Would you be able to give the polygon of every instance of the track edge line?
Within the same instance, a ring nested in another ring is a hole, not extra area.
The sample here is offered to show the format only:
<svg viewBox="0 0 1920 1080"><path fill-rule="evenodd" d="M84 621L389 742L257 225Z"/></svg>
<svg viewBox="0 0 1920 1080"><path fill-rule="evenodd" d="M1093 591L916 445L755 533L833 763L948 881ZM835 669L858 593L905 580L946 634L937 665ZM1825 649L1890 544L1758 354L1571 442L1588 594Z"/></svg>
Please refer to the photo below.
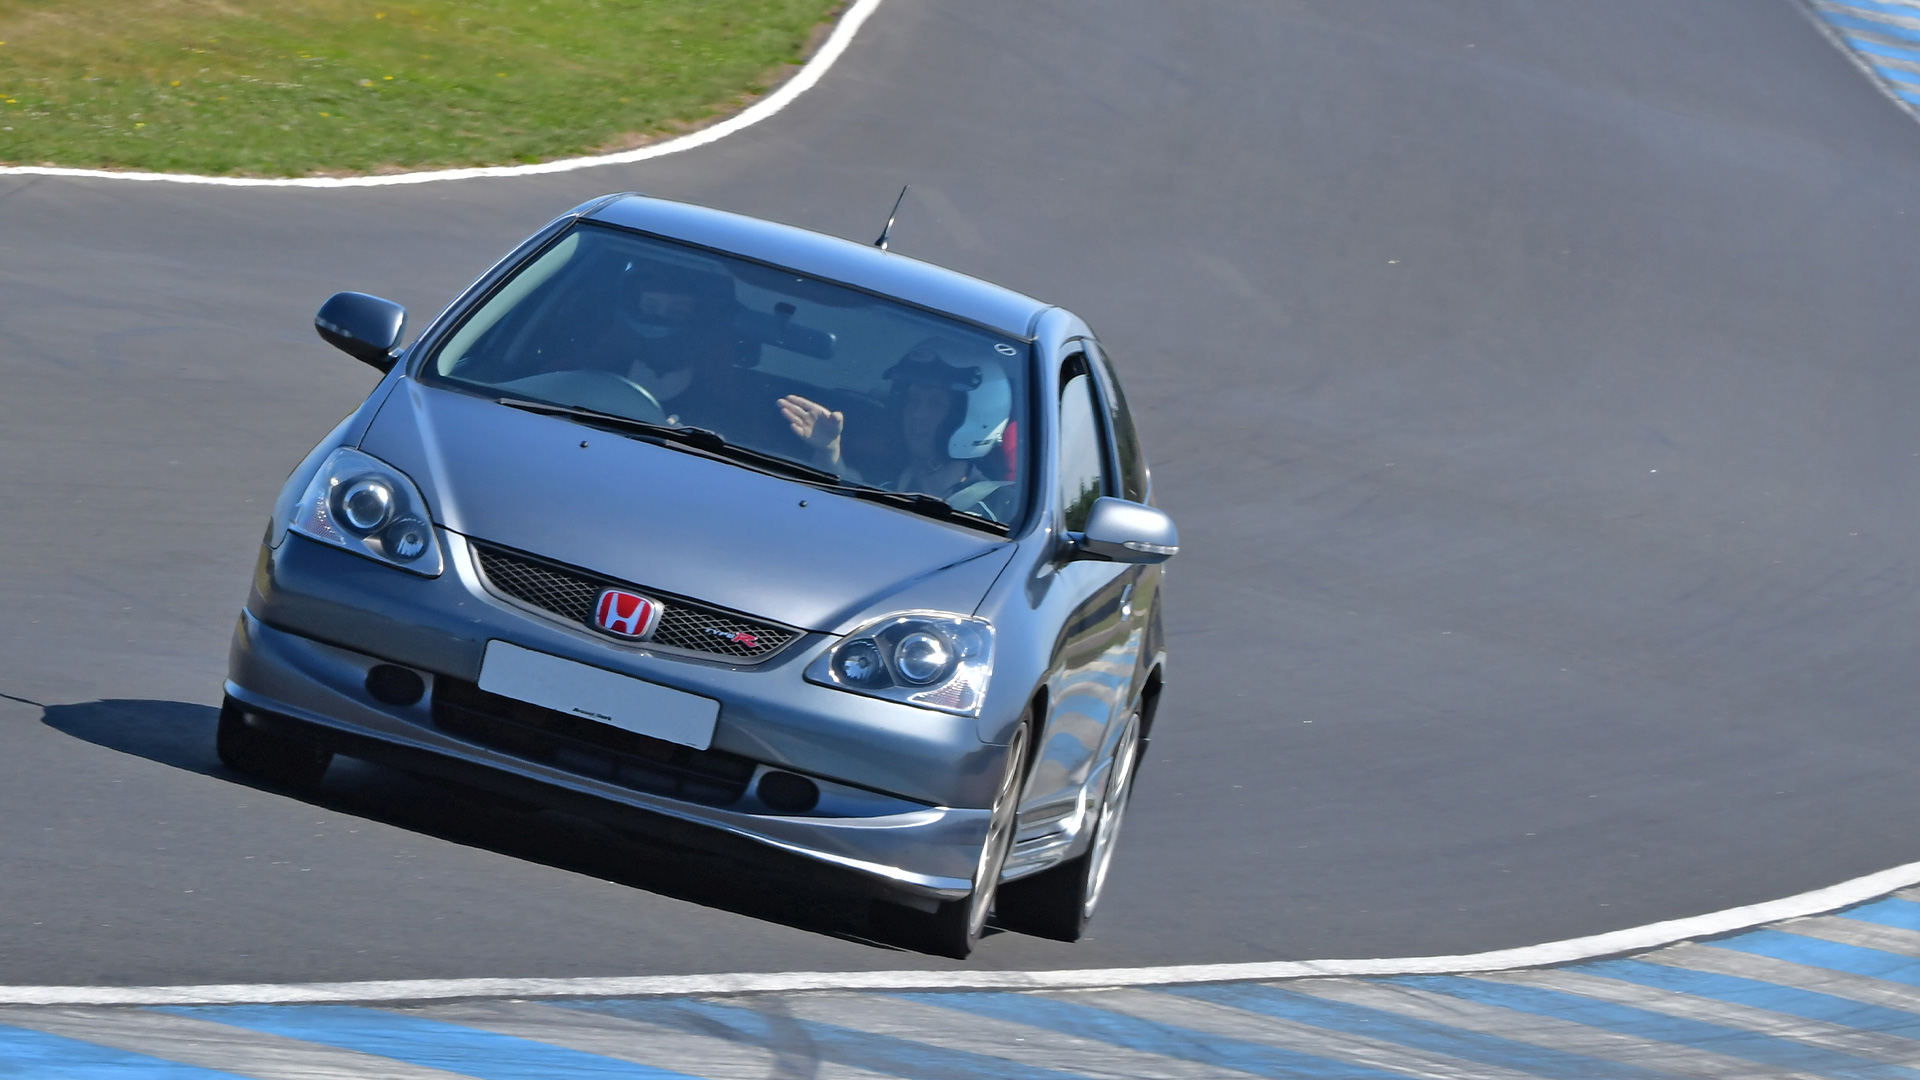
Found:
<svg viewBox="0 0 1920 1080"><path fill-rule="evenodd" d="M1840 52L1878 91L1911 119L1920 121L1920 111L1900 95L1886 77L1880 74L1864 56L1850 45L1836 27L1825 20L1820 14L1812 0L1788 0L1826 40Z"/></svg>
<svg viewBox="0 0 1920 1080"><path fill-rule="evenodd" d="M924 970L740 973L628 977L431 979L301 983L115 987L61 986L0 986L0 1006L204 1005L430 1001L487 998L627 997L817 990L870 991L939 990L1061 990L1301 978L1473 973L1557 965L1646 950L1850 907L1920 882L1918 861L1791 897L1562 941L1468 954L1423 957L1254 962L1122 968L1015 971Z"/></svg>
<svg viewBox="0 0 1920 1080"><path fill-rule="evenodd" d="M816 84L844 53L862 24L877 10L883 0L853 0L818 51L793 76L769 94L736 115L684 136L631 150L514 166L486 166L379 175L340 177L225 177L185 174L41 166L0 166L0 176L38 176L233 187L326 189L397 186L466 179L507 178L561 173L599 166L635 163L708 145L775 115Z"/></svg>

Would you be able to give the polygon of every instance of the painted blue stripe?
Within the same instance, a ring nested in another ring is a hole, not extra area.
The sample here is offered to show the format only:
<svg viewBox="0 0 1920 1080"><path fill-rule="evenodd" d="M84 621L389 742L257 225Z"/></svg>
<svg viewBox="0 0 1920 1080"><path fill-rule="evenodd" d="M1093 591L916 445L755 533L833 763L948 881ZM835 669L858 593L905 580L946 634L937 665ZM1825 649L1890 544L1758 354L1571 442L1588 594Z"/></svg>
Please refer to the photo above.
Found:
<svg viewBox="0 0 1920 1080"><path fill-rule="evenodd" d="M1829 12L1821 12L1822 16L1828 23L1844 29L1853 29L1908 40L1920 41L1920 30L1913 29L1861 18Z"/></svg>
<svg viewBox="0 0 1920 1080"><path fill-rule="evenodd" d="M1904 69L1888 67L1877 63L1871 65L1877 73L1893 81L1905 83L1920 83L1920 73Z"/></svg>
<svg viewBox="0 0 1920 1080"><path fill-rule="evenodd" d="M1556 1018L1653 1042L1681 1045L1782 1068L1814 1072L1821 1075L1898 1080L1920 1080L1920 1070L1883 1064L1849 1054L1787 1039L1669 1015L1539 987L1490 982L1471 978L1445 976L1400 978L1387 981L1520 1012Z"/></svg>
<svg viewBox="0 0 1920 1080"><path fill-rule="evenodd" d="M1856 1029L1920 1040L1920 1009L1909 1011L1859 1002L1829 994L1747 978L1698 971L1636 960L1620 960L1581 965L1581 972L1655 988L1757 1008Z"/></svg>
<svg viewBox="0 0 1920 1080"><path fill-rule="evenodd" d="M1915 91L1897 87L1893 89L1897 96L1909 102L1920 104L1920 91Z"/></svg>
<svg viewBox="0 0 1920 1080"><path fill-rule="evenodd" d="M1920 902L1888 898L1837 913L1840 917L1904 929L1920 931ZM1916 58L1920 60L1920 53L1916 53Z"/></svg>
<svg viewBox="0 0 1920 1080"><path fill-rule="evenodd" d="M1893 16L1920 19L1920 7L1908 4L1887 3L1882 0L1830 0L1832 2L1848 8L1866 12L1876 12Z"/></svg>
<svg viewBox="0 0 1920 1080"><path fill-rule="evenodd" d="M1487 1065L1498 1066L1555 1080L1664 1080L1666 1075L1629 1065L1519 1042L1434 1022L1410 1018L1385 1010L1319 998L1276 987L1253 984L1219 984L1168 989L1164 992L1314 1026L1372 1038Z"/></svg>
<svg viewBox="0 0 1920 1080"><path fill-rule="evenodd" d="M1074 1074L1014 1063L1000 1058L794 1018L783 1013L692 999L654 999L565 1002L566 1007L634 1019L782 1053L798 1053L808 1060L822 1060L918 1080L1075 1080Z"/></svg>
<svg viewBox="0 0 1920 1080"><path fill-rule="evenodd" d="M31 1030L0 1025L0 1076L12 1080L243 1080L233 1074L207 1069Z"/></svg>
<svg viewBox="0 0 1920 1080"><path fill-rule="evenodd" d="M1843 34L1844 40L1857 51L1886 58L1920 62L1920 49L1906 49L1870 40L1851 34Z"/></svg>
<svg viewBox="0 0 1920 1080"><path fill-rule="evenodd" d="M416 1016L350 1006L213 1006L205 1007L164 1007L155 1011L203 1019L285 1037L347 1049L490 1080L551 1080L556 1077L632 1080L685 1080L684 1074Z"/></svg>
<svg viewBox="0 0 1920 1080"><path fill-rule="evenodd" d="M1296 1078L1371 1080L1404 1080L1406 1075L1293 1050L1283 1049L1148 1020L1082 1003L1010 994L949 992L897 994L904 999L1058 1031L1139 1051L1199 1062L1281 1080Z"/></svg>
<svg viewBox="0 0 1920 1080"><path fill-rule="evenodd" d="M1758 930L1711 943L1712 947L1765 956L1810 966L1861 975L1911 986L1920 986L1920 960L1868 948L1820 940L1775 930Z"/></svg>

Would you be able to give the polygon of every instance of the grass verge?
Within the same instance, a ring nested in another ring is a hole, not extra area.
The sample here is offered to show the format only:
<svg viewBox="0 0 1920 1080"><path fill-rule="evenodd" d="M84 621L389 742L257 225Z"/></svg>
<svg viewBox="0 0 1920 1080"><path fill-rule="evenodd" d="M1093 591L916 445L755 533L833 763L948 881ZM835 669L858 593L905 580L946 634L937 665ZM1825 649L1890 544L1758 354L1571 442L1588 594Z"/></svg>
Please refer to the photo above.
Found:
<svg viewBox="0 0 1920 1080"><path fill-rule="evenodd" d="M735 111L791 72L840 5L838 0L195 0L0 0L0 163L268 176L388 172L421 168L530 162L636 146Z"/></svg>

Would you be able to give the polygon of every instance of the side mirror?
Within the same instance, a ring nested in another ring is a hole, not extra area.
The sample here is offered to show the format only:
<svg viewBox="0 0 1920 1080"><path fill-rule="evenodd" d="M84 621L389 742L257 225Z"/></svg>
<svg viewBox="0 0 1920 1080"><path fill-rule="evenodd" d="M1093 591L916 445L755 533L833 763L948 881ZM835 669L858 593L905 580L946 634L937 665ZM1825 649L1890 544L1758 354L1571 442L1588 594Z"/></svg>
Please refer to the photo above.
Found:
<svg viewBox="0 0 1920 1080"><path fill-rule="evenodd" d="M334 295L321 308L315 318L315 328L323 340L384 373L390 370L396 361L392 351L398 343L407 315L402 306L380 298L356 292L342 292Z"/></svg>
<svg viewBox="0 0 1920 1080"><path fill-rule="evenodd" d="M1177 530L1171 518L1157 508L1116 498L1104 497L1093 502L1085 530L1076 545L1079 551L1117 562L1144 564L1162 563L1179 553Z"/></svg>

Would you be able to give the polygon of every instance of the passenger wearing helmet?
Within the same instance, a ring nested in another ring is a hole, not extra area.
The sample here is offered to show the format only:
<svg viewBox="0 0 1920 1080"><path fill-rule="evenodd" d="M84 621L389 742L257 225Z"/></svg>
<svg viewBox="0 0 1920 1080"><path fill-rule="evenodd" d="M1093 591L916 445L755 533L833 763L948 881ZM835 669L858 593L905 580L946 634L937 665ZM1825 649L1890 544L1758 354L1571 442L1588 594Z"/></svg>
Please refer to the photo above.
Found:
<svg viewBox="0 0 1920 1080"><path fill-rule="evenodd" d="M882 485L897 491L927 493L944 499L956 509L999 519L1007 508L987 505L989 498L1009 488L1012 482L987 476L978 467L988 451L999 445L1011 408L1011 386L997 366L960 366L947 359L960 351L957 344L936 338L919 343L881 376L891 383L890 397L898 417L903 466L891 484ZM777 405L796 435L815 450L815 464L853 483L866 482L840 455L845 416L798 394L781 398Z"/></svg>

